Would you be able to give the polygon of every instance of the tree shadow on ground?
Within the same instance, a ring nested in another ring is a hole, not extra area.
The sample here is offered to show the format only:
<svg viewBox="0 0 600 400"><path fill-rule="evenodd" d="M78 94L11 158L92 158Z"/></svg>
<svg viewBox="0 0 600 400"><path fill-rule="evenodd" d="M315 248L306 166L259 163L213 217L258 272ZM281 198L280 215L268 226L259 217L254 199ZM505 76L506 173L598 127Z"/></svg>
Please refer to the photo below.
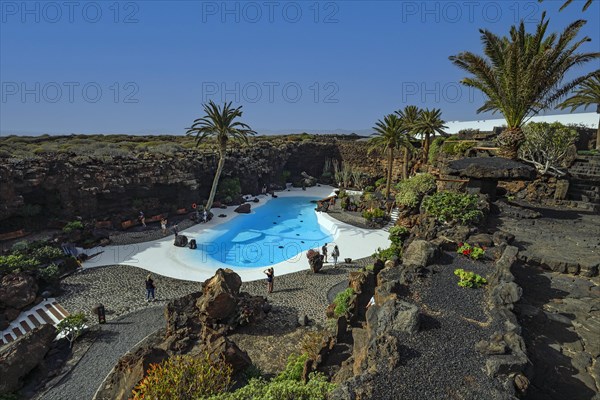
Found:
<svg viewBox="0 0 600 400"><path fill-rule="evenodd" d="M572 329L570 324L566 323L565 319L575 319L573 314L560 314L556 316L546 313L543 309L544 305L566 297L569 293L552 287L552 281L546 276L541 268L524 265L519 263L514 266L512 270L517 282L523 289L523 296L516 306L516 311L523 330L523 335L527 348L527 352L531 363L528 375L531 379L531 385L524 399L531 400L592 399L596 393L585 385L583 381L577 378L578 371L572 364L573 359L563 354L558 348L563 344L579 341L580 337Z"/></svg>

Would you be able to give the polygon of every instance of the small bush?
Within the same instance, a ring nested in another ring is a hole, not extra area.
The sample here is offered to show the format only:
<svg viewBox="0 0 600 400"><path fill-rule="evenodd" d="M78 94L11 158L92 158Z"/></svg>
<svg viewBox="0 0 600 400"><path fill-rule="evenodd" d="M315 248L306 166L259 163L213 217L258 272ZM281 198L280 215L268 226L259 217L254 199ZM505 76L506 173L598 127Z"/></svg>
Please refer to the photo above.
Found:
<svg viewBox="0 0 600 400"><path fill-rule="evenodd" d="M401 247L396 245L392 244L389 248L385 249L378 248L376 252L371 257L384 261L383 262L397 258L401 258L402 252Z"/></svg>
<svg viewBox="0 0 600 400"><path fill-rule="evenodd" d="M68 234L76 230L82 230L84 227L82 222L77 220L70 222L63 227L63 232Z"/></svg>
<svg viewBox="0 0 600 400"><path fill-rule="evenodd" d="M401 246L404 239L408 236L410 232L409 231L406 227L402 226L394 226L389 229L389 238L393 245L397 246Z"/></svg>
<svg viewBox="0 0 600 400"><path fill-rule="evenodd" d="M476 142L468 141L458 141L446 140L443 145L441 151L449 155L464 155L466 151L470 149L476 145Z"/></svg>
<svg viewBox="0 0 600 400"><path fill-rule="evenodd" d="M418 206L421 199L424 195L436 189L436 184L435 177L430 174L422 173L424 174L418 174L406 180L400 181L395 187L399 192L396 197L396 202L400 205L413 208Z"/></svg>
<svg viewBox="0 0 600 400"><path fill-rule="evenodd" d="M52 263L46 267L39 270L39 276L45 281L49 283L51 283L55 282L59 279L60 275L59 276L60 271L58 266L56 264Z"/></svg>
<svg viewBox="0 0 600 400"><path fill-rule="evenodd" d="M485 254L485 250L483 248L476 246L472 246L467 243L460 243L458 248L457 251L458 254L462 254L476 260L480 258Z"/></svg>
<svg viewBox="0 0 600 400"><path fill-rule="evenodd" d="M22 254L12 254L7 256L0 256L0 273L8 273L18 271L28 270L32 270L39 266L40 264L39 260Z"/></svg>
<svg viewBox="0 0 600 400"><path fill-rule="evenodd" d="M375 191L375 187L370 185L364 188L364 192L373 192Z"/></svg>
<svg viewBox="0 0 600 400"><path fill-rule="evenodd" d="M159 364L151 364L146 377L133 389L133 400L149 399L172 400L194 400L219 394L229 389L231 382L232 367L221 360L217 361L212 360L209 354L205 353L197 359L190 356L173 356Z"/></svg>
<svg viewBox="0 0 600 400"><path fill-rule="evenodd" d="M462 287L477 288L483 285L487 284L487 280L479 275L474 273L470 271L466 271L462 269L456 269L453 274L457 275L460 279L458 285Z"/></svg>
<svg viewBox="0 0 600 400"><path fill-rule="evenodd" d="M445 192L438 192L428 197L423 200L423 207L425 212L433 216L440 222L450 222L457 221L465 225L478 222L483 215L478 208L478 197L475 195L444 191Z"/></svg>
<svg viewBox="0 0 600 400"><path fill-rule="evenodd" d="M83 313L78 313L70 315L58 323L57 328L58 332L64 335L70 343L70 347L72 347L73 343L82 333L86 323L87 319Z"/></svg>
<svg viewBox="0 0 600 400"><path fill-rule="evenodd" d="M386 185L387 179L384 177L379 179L375 182L375 187L379 187L384 186Z"/></svg>
<svg viewBox="0 0 600 400"><path fill-rule="evenodd" d="M433 140L429 148L428 161L431 164L435 164L437 161L440 152L444 142L445 142L447 138L445 137L437 137L437 138Z"/></svg>
<svg viewBox="0 0 600 400"><path fill-rule="evenodd" d="M309 359L316 360L319 355L323 341L323 333L318 331L312 331L306 333L303 337L301 341L302 353L307 355Z"/></svg>
<svg viewBox="0 0 600 400"><path fill-rule="evenodd" d="M363 211L362 216L368 221L373 221L374 219L381 218L385 217L385 211L378 208L375 208L375 209Z"/></svg>
<svg viewBox="0 0 600 400"><path fill-rule="evenodd" d="M62 250L55 247L46 245L46 246L41 247L34 250L32 252L33 257L37 259L42 263L47 263L63 257L64 255Z"/></svg>
<svg viewBox="0 0 600 400"><path fill-rule="evenodd" d="M352 288L348 288L343 291L337 294L334 300L334 303L336 306L334 310L334 315L339 318L341 316L346 314L349 310L351 300L354 295L354 291Z"/></svg>

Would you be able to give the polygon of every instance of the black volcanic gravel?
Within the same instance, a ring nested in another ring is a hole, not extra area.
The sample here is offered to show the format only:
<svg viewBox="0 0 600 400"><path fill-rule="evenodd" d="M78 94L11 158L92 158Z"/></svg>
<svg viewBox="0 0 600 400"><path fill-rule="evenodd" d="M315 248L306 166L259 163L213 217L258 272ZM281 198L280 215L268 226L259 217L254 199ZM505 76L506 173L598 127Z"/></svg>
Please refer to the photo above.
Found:
<svg viewBox="0 0 600 400"><path fill-rule="evenodd" d="M476 351L474 347L478 341L489 339L490 335L500 329L500 321L491 322L486 314L484 296L486 288L474 289L464 288L457 286L458 278L453 273L456 267L475 272L485 277L493 270L493 263L474 262L462 256L451 254L452 264L434 265L428 268L432 272L422 281L411 285L411 298L407 300L418 305L421 313L421 330L413 336L398 332L397 336L402 344L401 365L384 376L372 376L368 379L373 387L372 398L381 400L388 399L416 400L429 399L478 399L487 400L493 398L491 394L492 388L500 389L499 384L485 374L485 357Z"/></svg>

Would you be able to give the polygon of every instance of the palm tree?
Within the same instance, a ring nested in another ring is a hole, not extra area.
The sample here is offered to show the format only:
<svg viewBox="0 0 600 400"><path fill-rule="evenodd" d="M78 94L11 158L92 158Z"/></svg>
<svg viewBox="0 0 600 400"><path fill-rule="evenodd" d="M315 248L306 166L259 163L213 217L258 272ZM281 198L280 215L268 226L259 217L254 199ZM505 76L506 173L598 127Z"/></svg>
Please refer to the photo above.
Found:
<svg viewBox="0 0 600 400"><path fill-rule="evenodd" d="M386 200L389 200L392 177L392 172L394 157L394 150L398 148L401 140L402 132L404 128L401 119L395 114L390 114L385 116L383 121L378 120L373 129L375 132L369 140L370 147L369 152L377 149L387 151L388 159L387 173L386 190Z"/></svg>
<svg viewBox="0 0 600 400"><path fill-rule="evenodd" d="M412 137L411 134L419 118L421 111L419 108L413 105L408 105L402 110L395 111L401 120L404 128L402 138L400 145L403 149L403 167L402 173L403 175L403 179L408 179L408 171L409 157L410 153L414 151L414 147L411 142Z"/></svg>
<svg viewBox="0 0 600 400"><path fill-rule="evenodd" d="M423 110L419 113L419 117L414 125L414 132L419 132L423 137L423 161L426 165L428 158L430 139L435 137L436 134L446 136L444 129L448 127L443 124L446 122L441 119L441 109L434 109L430 110L428 108Z"/></svg>
<svg viewBox="0 0 600 400"><path fill-rule="evenodd" d="M572 0L565 0L565 1L561 7L560 7L559 11L561 11L571 4L574 1ZM587 0L584 5L582 9L582 11L586 11L591 5L593 1L594 0ZM544 0L539 0L537 1L541 3Z"/></svg>
<svg viewBox="0 0 600 400"><path fill-rule="evenodd" d="M235 109L231 107L232 102L224 103L221 108L211 100L208 104L203 104L203 108L206 115L203 117L195 120L192 126L187 130L186 134L189 135L195 134L197 146L207 138L211 137L215 137L218 146L219 158L217 170L215 174L210 193L206 206L206 210L210 210L212 206L222 170L225 160L227 145L230 139L240 141L248 145L248 136L256 134L247 124L238 121L234 122L235 119L242 116L241 106Z"/></svg>
<svg viewBox="0 0 600 400"><path fill-rule="evenodd" d="M600 115L600 70L598 70L594 76L583 82L576 88L574 95L557 106L563 109L571 107L571 112L578 108L583 107L585 111L589 105L596 105L596 112ZM597 132L596 145L596 149L600 151L600 118Z"/></svg>
<svg viewBox="0 0 600 400"><path fill-rule="evenodd" d="M590 74L563 83L565 74L573 68L597 58L600 53L578 53L578 48L584 43L591 40L587 36L579 40L575 40L581 28L585 25L586 21L578 20L567 26L560 35L553 33L546 35L548 23L544 12L534 34L525 32L525 25L523 21L517 26L511 27L510 37L500 37L485 29L480 30L485 56L480 56L470 52L463 52L449 58L455 65L472 75L460 81L465 85L479 89L486 95L487 99L477 112L501 112L506 119L507 129L497 138L501 148L501 155L516 159L518 148L524 139L521 128L530 117L549 107L590 76Z"/></svg>

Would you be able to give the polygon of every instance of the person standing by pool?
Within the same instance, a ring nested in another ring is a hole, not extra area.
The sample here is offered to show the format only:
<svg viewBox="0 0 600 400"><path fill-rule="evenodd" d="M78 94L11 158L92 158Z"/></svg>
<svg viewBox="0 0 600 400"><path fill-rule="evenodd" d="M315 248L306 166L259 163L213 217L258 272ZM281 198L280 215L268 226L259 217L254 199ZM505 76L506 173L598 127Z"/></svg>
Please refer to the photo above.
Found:
<svg viewBox="0 0 600 400"><path fill-rule="evenodd" d="M268 293L272 293L273 291L274 271L275 270L271 267L264 271L263 271L267 276L267 287Z"/></svg>
<svg viewBox="0 0 600 400"><path fill-rule="evenodd" d="M167 220L166 218L162 218L160 222L161 228L163 235L166 235L167 233Z"/></svg>
<svg viewBox="0 0 600 400"><path fill-rule="evenodd" d="M324 259L324 262L327 262L328 249L327 248L327 243L325 243L321 248Z"/></svg>
<svg viewBox="0 0 600 400"><path fill-rule="evenodd" d="M150 296L154 302L155 298L155 286L152 278L150 274L149 274L145 282L146 286L147 296L147 302L150 302Z"/></svg>
<svg viewBox="0 0 600 400"><path fill-rule="evenodd" d="M138 218L141 223L142 224L144 228L146 228L145 219L145 217L143 211L141 211L140 209Z"/></svg>
<svg viewBox="0 0 600 400"><path fill-rule="evenodd" d="M337 266L337 261L340 254L339 249L337 245L335 245L333 250L332 255L334 262L334 268L338 267Z"/></svg>

